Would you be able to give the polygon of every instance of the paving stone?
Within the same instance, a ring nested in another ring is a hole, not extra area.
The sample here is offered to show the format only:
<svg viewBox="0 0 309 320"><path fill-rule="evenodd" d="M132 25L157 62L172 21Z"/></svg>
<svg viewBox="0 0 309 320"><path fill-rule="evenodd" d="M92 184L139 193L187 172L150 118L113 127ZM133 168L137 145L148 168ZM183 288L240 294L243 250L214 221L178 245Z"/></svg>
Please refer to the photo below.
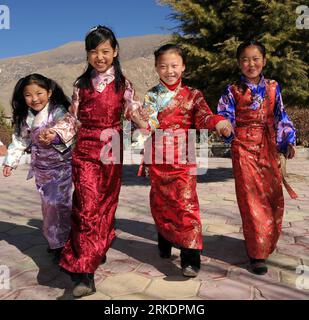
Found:
<svg viewBox="0 0 309 320"><path fill-rule="evenodd" d="M281 254L288 255L293 257L297 257L302 259L309 256L309 248L307 248L304 246L300 244L286 244L278 243L277 248L277 252Z"/></svg>
<svg viewBox="0 0 309 320"><path fill-rule="evenodd" d="M309 300L309 294L297 289L283 284L279 285L275 284L266 284L268 285L257 286L257 288L261 293L262 296L267 300Z"/></svg>
<svg viewBox="0 0 309 320"><path fill-rule="evenodd" d="M283 269L291 270L295 270L297 266L301 264L301 263L300 259L285 255L277 253L273 254L267 259L267 264L282 268Z"/></svg>
<svg viewBox="0 0 309 320"><path fill-rule="evenodd" d="M302 236L308 234L308 230L305 228L298 225L299 226L296 226L285 228L282 229L282 235L281 233L279 240L282 236L284 237L288 237L292 238L295 243L294 237L297 236ZM300 221L296 222L299 223ZM301 222L303 222L302 220Z"/></svg>
<svg viewBox="0 0 309 320"><path fill-rule="evenodd" d="M180 266L179 250L173 248L171 259L161 259L158 255L156 230L149 206L149 180L138 180L131 169L128 173L124 172L124 182L121 190L119 204L116 215L116 225L118 238L113 243L107 254L107 263L100 266L94 275L98 291L95 295L84 298L89 300L122 299L144 300L149 299L177 299L181 300L198 299L253 299L257 300L272 299L308 299L307 280L305 272L296 275L298 264L304 268L309 265L308 227L309 219L309 161L301 161L294 159L289 162L292 183L300 198L296 200L289 199L286 193L283 230L275 252L268 263L269 271L265 276L256 276L247 271L248 261L241 230L241 220L235 196L234 181L231 177L231 159L210 158L207 178L200 177L197 187L200 203L202 224L204 228L203 237L204 249L201 258L201 271L196 279L183 278ZM73 300L72 292L73 283L68 275L61 272L46 252L47 243L41 233L42 222L40 198L35 186L34 180L26 181L28 166L21 165L10 179L4 180L0 176L0 220L0 265L7 265L10 270L10 290L0 289L0 299L30 299ZM295 283L302 285L306 289L297 289ZM15 193L5 192L7 187ZM215 175L219 169L221 174ZM302 175L307 177L298 178Z"/></svg>
<svg viewBox="0 0 309 320"><path fill-rule="evenodd" d="M289 212L283 216L283 221L286 222L291 222L302 221L304 218L304 214L297 212L293 211L293 212L291 211Z"/></svg>
<svg viewBox="0 0 309 320"><path fill-rule="evenodd" d="M138 273L142 275L144 275L150 278L160 277L167 276L176 276L180 274L181 270L172 265L172 262L163 264L159 266L155 266L147 264L143 264L135 271Z"/></svg>
<svg viewBox="0 0 309 320"><path fill-rule="evenodd" d="M236 217L232 219L228 219L226 222L226 224L231 225L236 225L240 228L242 226L242 222L241 218L236 218Z"/></svg>
<svg viewBox="0 0 309 320"><path fill-rule="evenodd" d="M112 299L114 300L160 300L155 296L147 294L143 293L128 294L130 295L117 296Z"/></svg>
<svg viewBox="0 0 309 320"><path fill-rule="evenodd" d="M301 221L291 222L291 225L293 228L294 231L296 226L296 228L304 229L306 230L308 235L309 235L309 222L308 220L305 220Z"/></svg>
<svg viewBox="0 0 309 320"><path fill-rule="evenodd" d="M96 293L89 296L86 296L79 299L80 300L109 300L112 298L100 292L96 292Z"/></svg>
<svg viewBox="0 0 309 320"><path fill-rule="evenodd" d="M17 289L13 292L5 297L4 300L54 300L61 294L63 290L54 288L49 288L44 286L40 286L38 285L33 287Z"/></svg>
<svg viewBox="0 0 309 320"><path fill-rule="evenodd" d="M282 233L279 238L277 244L286 243L291 244L295 244L295 240L293 236L286 234Z"/></svg>
<svg viewBox="0 0 309 320"><path fill-rule="evenodd" d="M102 281L97 287L97 290L104 294L107 294L112 297L134 293L142 292L151 281L151 280L147 278L134 273L126 273L118 275L111 276Z"/></svg>
<svg viewBox="0 0 309 320"><path fill-rule="evenodd" d="M209 224L207 228L207 231L215 234L223 234L223 235L231 233L238 232L240 231L240 226L234 225L226 225L228 224L220 225L215 225Z"/></svg>
<svg viewBox="0 0 309 320"><path fill-rule="evenodd" d="M307 266L308 268L309 266L309 254L305 256L306 257L301 258L302 264Z"/></svg>
<svg viewBox="0 0 309 320"><path fill-rule="evenodd" d="M288 271L282 270L280 271L282 284L283 283L290 286L294 288L296 287L297 288L296 284L299 279L300 282L301 278L304 278L304 290L307 286L308 288L308 289L303 291L307 291L309 295L309 276L307 273L309 270L308 268L308 271L307 271L302 275L296 273L296 270L290 271L289 269Z"/></svg>
<svg viewBox="0 0 309 320"><path fill-rule="evenodd" d="M37 245L33 246L30 248L24 251L24 255L25 254L31 257L39 257L43 255L48 256L48 253L46 251L47 247L46 243L45 245Z"/></svg>
<svg viewBox="0 0 309 320"><path fill-rule="evenodd" d="M0 221L0 239L3 239L4 237L4 233L2 236L2 233L6 232L6 233L10 230L14 229L17 226L14 226L14 225L3 222ZM2 207L2 204L1 205Z"/></svg>
<svg viewBox="0 0 309 320"><path fill-rule="evenodd" d="M138 266L142 263L139 263L131 259L127 259L125 260L113 260L110 262L108 261L100 267L102 271L106 274L112 274L127 273L133 271L138 268Z"/></svg>
<svg viewBox="0 0 309 320"><path fill-rule="evenodd" d="M295 240L297 244L299 244L303 245L308 248L309 248L309 235L305 235L307 236L299 236L295 237Z"/></svg>
<svg viewBox="0 0 309 320"><path fill-rule="evenodd" d="M211 259L210 260L210 261L206 263L201 263L201 266L200 271L197 277L197 279L201 280L206 279L219 279L223 278L227 276L228 272L229 265L224 263L221 263L215 260Z"/></svg>
<svg viewBox="0 0 309 320"><path fill-rule="evenodd" d="M25 257L26 256L15 247L11 245L7 245L5 246L1 246L0 253L1 260L5 263L3 264L7 264L10 262L18 262L24 259ZM27 247L30 244L26 244Z"/></svg>
<svg viewBox="0 0 309 320"><path fill-rule="evenodd" d="M41 272L43 271L33 270L29 270L19 274L13 278L11 280L11 286L13 289L17 289L21 287L24 287L35 286L39 284L46 284L56 277L56 272L49 269L47 270L49 271Z"/></svg>
<svg viewBox="0 0 309 320"><path fill-rule="evenodd" d="M10 235L14 236L24 234L35 235L39 232L40 233L42 233L35 228L27 226L21 225L20 226L16 226L5 233L8 235Z"/></svg>
<svg viewBox="0 0 309 320"><path fill-rule="evenodd" d="M230 279L246 284L256 287L258 285L264 285L270 283L279 283L280 281L280 270L276 268L269 268L268 272L264 275L256 275L247 270L244 265L244 268L241 268L233 267L229 270L228 277Z"/></svg>
<svg viewBox="0 0 309 320"><path fill-rule="evenodd" d="M229 233L228 236L229 237L233 239L237 239L240 240L244 243L244 236L242 231L240 230L239 232L235 233Z"/></svg>
<svg viewBox="0 0 309 320"><path fill-rule="evenodd" d="M225 224L227 219L223 217L216 217L208 216L208 217L201 219L202 224L208 225L212 224L210 225L221 225Z"/></svg>
<svg viewBox="0 0 309 320"><path fill-rule="evenodd" d="M245 245L244 241L234 238L229 235L225 236L226 235L206 235L204 238L204 251L206 256L213 259L219 260L219 261L235 265L245 263L248 261L248 257L246 253Z"/></svg>
<svg viewBox="0 0 309 320"><path fill-rule="evenodd" d="M182 276L178 277L170 277L168 280L164 279L156 279L152 280L151 284L146 289L145 293L154 296L156 300L157 298L168 299L184 298L194 296L196 295L200 285L200 281L188 279Z"/></svg>
<svg viewBox="0 0 309 320"><path fill-rule="evenodd" d="M236 281L229 279L222 279L211 282L203 281L198 294L199 297L214 300L252 300L254 295L254 291L252 286Z"/></svg>
<svg viewBox="0 0 309 320"><path fill-rule="evenodd" d="M212 202L209 200L199 199L199 202L200 206L206 206Z"/></svg>

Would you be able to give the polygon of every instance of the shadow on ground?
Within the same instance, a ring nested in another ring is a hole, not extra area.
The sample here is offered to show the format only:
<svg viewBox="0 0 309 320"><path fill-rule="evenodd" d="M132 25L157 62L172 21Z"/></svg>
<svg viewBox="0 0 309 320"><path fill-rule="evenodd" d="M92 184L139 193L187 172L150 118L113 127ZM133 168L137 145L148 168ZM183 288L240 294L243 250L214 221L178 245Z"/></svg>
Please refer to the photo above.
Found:
<svg viewBox="0 0 309 320"><path fill-rule="evenodd" d="M32 260L36 265L38 269L37 279L38 285L47 286L52 288L65 289L63 296L59 298L70 299L73 286L70 277L60 270L60 269L52 254L47 252L48 243L43 236L41 231L42 221L38 219L30 219L27 225L19 225L7 222L0 222L0 229L7 231L0 233L0 241L3 240L9 244L16 247L21 252ZM3 256L0 259L2 263L6 263ZM23 259L22 259L16 263L23 264ZM7 261L7 262L9 266L9 261Z"/></svg>
<svg viewBox="0 0 309 320"><path fill-rule="evenodd" d="M136 236L142 238L154 241L154 243L147 243L143 242L138 246L146 246L135 251L133 246L129 253L125 251L127 248L125 240L120 241L116 240L114 248L133 256L136 259L143 262L153 264L157 262L155 260L163 260L158 258L157 249L157 236L155 230L154 225L149 223L138 221L134 221L127 219L116 219L116 225L117 229ZM240 266L248 261L248 258L246 253L245 244L243 240L238 239L222 235L213 235L209 236L203 236L203 241L204 249L202 255L206 256L206 257L234 265ZM155 251L155 255L154 261L149 262L150 256L152 256ZM151 228L154 232L150 232ZM147 257L148 253L149 257Z"/></svg>
<svg viewBox="0 0 309 320"><path fill-rule="evenodd" d="M150 182L149 178L137 176L137 174L139 167L138 165L124 165L123 168L122 181L122 185L127 186L149 186ZM223 168L208 169L206 173L197 176L197 182L200 183L214 182L225 181L232 179L234 179L233 174L231 168L227 168L221 167Z"/></svg>

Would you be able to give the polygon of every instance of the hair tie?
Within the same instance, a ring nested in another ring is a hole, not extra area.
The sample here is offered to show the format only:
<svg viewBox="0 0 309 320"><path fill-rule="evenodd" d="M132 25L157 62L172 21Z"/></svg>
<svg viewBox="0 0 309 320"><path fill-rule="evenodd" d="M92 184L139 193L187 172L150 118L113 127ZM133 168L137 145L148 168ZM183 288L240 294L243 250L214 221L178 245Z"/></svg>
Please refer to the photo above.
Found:
<svg viewBox="0 0 309 320"><path fill-rule="evenodd" d="M100 25L98 25L93 27L87 32L86 37L91 33L94 31L95 31L100 28L102 28L102 26Z"/></svg>

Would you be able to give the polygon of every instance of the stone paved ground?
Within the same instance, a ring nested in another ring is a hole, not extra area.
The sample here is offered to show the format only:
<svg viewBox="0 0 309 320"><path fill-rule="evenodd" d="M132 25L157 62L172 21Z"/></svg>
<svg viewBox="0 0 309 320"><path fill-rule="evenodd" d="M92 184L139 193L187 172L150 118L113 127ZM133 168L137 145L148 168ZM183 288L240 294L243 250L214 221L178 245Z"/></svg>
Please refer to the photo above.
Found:
<svg viewBox="0 0 309 320"><path fill-rule="evenodd" d="M248 261L245 251L242 233L242 227L234 192L234 181L232 176L230 159L218 158L210 158L208 174L198 178L198 188L203 226L204 246L201 271L197 279L188 279L181 276L179 250L173 249L173 258L165 260L158 257L156 245L156 232L149 210L149 182L144 178L136 177L137 165L125 165L123 183L117 215L117 237L107 255L107 262L98 268L95 278L98 293L83 299L123 300L134 299L212 299L246 299L250 300L279 299L309 299L309 159L297 158L288 162L289 180L299 195L299 199L291 201L285 191L286 203L283 231L276 251L268 261L269 271L267 275L257 276L247 271ZM68 276L60 272L46 251L47 244L40 231L41 225L40 201L34 186L34 181L25 181L28 165L21 165L9 179L0 178L0 266L0 276L4 276L7 265L10 277L9 282L0 282L0 299L10 300L25 299L58 299L63 300L72 299L72 284Z"/></svg>

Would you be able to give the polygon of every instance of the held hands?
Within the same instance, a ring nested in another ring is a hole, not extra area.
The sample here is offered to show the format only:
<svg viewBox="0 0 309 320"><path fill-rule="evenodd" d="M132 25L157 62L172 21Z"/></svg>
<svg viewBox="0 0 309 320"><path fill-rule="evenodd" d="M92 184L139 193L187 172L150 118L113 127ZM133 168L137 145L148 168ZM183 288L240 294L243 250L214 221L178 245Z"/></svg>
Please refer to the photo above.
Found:
<svg viewBox="0 0 309 320"><path fill-rule="evenodd" d="M3 176L6 177L10 176L12 172L12 170L13 168L9 166L5 165L3 169Z"/></svg>
<svg viewBox="0 0 309 320"><path fill-rule="evenodd" d="M41 143L46 145L50 145L55 138L57 134L56 133L53 129L43 129L40 133L38 138Z"/></svg>
<svg viewBox="0 0 309 320"><path fill-rule="evenodd" d="M229 120L222 120L218 122L215 127L218 134L221 136L229 137L233 132L233 128Z"/></svg>
<svg viewBox="0 0 309 320"><path fill-rule="evenodd" d="M131 119L132 121L136 123L139 128L147 129L148 119L148 115L145 109L140 108L135 110L130 113Z"/></svg>
<svg viewBox="0 0 309 320"><path fill-rule="evenodd" d="M291 144L289 143L287 147L287 151L285 157L288 159L292 159L295 155L295 147Z"/></svg>

